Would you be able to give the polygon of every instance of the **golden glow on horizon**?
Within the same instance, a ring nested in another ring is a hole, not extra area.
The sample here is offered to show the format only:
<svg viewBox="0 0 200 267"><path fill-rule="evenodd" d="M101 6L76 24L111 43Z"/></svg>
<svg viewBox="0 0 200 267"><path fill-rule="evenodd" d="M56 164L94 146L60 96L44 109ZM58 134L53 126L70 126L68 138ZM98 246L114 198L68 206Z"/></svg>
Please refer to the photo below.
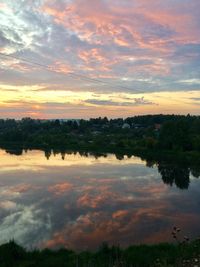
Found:
<svg viewBox="0 0 200 267"><path fill-rule="evenodd" d="M161 92L153 92L140 94L140 93L135 94L129 93L102 93L87 91L52 90L42 85L28 86L19 86L0 84L0 108L2 108L6 111L7 107L16 111L12 116L18 118L26 116L26 112L28 109L28 115L34 117L51 118L52 115L47 113L49 108L60 110L55 115L56 117L61 118L75 117L77 118L86 117L82 110L83 109L90 111L95 108L97 112L95 116L100 116L103 112L106 116L111 117L123 110L125 116L137 114L156 113L174 113L185 114L189 113L194 114L198 114L199 110L199 102L195 102L195 99L198 99L200 95L199 91ZM94 113L91 117L95 117ZM87 114L92 114L91 111ZM4 117L7 115L3 115L0 116ZM24 107L26 110L22 111Z"/></svg>

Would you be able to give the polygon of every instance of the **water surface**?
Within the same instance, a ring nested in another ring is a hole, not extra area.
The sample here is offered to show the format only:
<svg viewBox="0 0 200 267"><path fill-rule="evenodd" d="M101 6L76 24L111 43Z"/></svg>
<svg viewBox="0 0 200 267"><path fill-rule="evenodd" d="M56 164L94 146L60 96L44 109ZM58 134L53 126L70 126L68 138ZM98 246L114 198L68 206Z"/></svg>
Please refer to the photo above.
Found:
<svg viewBox="0 0 200 267"><path fill-rule="evenodd" d="M137 157L125 157L120 160L111 154L99 157L88 155L82 156L78 153L46 155L41 151L29 151L20 155L10 154L0 149L0 244L12 239L27 247L45 247L56 248L64 246L74 249L90 249L97 248L104 240L111 244L126 246L133 244L172 241L171 228L175 225L181 227L186 235L196 237L200 235L200 184L197 172L189 170L189 168L164 164L159 164L147 168L146 162Z"/></svg>

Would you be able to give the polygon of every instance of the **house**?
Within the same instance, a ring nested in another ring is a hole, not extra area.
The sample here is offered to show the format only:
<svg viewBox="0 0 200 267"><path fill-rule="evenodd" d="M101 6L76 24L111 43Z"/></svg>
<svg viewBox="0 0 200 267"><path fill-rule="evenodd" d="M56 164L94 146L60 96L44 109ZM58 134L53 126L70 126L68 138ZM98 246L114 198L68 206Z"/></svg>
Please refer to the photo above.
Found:
<svg viewBox="0 0 200 267"><path fill-rule="evenodd" d="M131 128L129 124L128 123L124 123L122 126L122 129L130 129Z"/></svg>

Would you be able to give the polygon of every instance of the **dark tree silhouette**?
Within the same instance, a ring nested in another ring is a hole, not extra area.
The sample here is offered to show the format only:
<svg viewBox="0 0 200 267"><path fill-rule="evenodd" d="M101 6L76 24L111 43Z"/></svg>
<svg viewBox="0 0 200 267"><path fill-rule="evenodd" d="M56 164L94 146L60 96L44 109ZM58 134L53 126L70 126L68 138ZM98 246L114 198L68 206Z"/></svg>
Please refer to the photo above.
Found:
<svg viewBox="0 0 200 267"><path fill-rule="evenodd" d="M159 163L158 166L158 170L162 177L163 182L171 186L175 183L178 188L183 189L188 189L190 181L189 174L190 176L190 171L188 167L175 165L163 163Z"/></svg>

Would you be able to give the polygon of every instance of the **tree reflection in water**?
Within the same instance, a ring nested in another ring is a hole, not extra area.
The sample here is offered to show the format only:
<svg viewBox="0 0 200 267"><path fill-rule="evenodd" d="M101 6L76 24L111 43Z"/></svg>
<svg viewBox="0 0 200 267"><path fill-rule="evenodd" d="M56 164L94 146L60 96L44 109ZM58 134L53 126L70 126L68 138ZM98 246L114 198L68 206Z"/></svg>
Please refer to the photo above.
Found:
<svg viewBox="0 0 200 267"><path fill-rule="evenodd" d="M181 189L187 189L189 188L190 180L190 171L189 167L176 165L168 164L162 162L158 164L158 172L161 174L163 182L172 186L175 183L176 186Z"/></svg>
<svg viewBox="0 0 200 267"><path fill-rule="evenodd" d="M191 170L191 174L196 178L199 178L200 176L200 165L196 165L192 166Z"/></svg>
<svg viewBox="0 0 200 267"><path fill-rule="evenodd" d="M190 180L190 174L196 178L200 178L200 166L198 165L192 165L194 164L189 162L184 164L185 165L176 162L160 161L156 160L153 156L151 158L147 158L143 157L141 158L146 161L146 166L150 168L157 166L159 172L161 176L164 183L168 185L172 186L175 184L178 188L183 189L187 189L189 188ZM72 154L76 155L77 153L84 157L93 156L96 160L100 157L102 157L106 158L108 154L104 153L93 152L79 151L71 151L48 149L44 149L44 155L48 161L52 154L55 156L57 154L61 154L61 157L63 161L65 159L65 155ZM17 147L10 149L6 149L6 152L10 154L18 155L18 156L22 155L24 150L21 148L15 148ZM117 160L123 160L125 155L122 153L120 153L115 154ZM127 155L128 159L129 158L133 155L129 154L131 155Z"/></svg>
<svg viewBox="0 0 200 267"><path fill-rule="evenodd" d="M19 156L23 154L23 149L21 148L13 148L11 149L6 149L6 153L13 155L15 155Z"/></svg>

